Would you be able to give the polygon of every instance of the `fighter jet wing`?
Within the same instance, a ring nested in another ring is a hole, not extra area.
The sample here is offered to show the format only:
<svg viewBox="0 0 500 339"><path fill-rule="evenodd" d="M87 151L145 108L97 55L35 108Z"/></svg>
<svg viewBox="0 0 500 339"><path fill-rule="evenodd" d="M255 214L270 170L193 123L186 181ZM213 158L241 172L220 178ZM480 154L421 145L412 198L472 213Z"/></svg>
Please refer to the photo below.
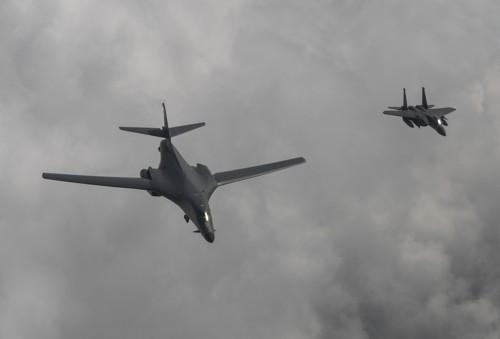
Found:
<svg viewBox="0 0 500 339"><path fill-rule="evenodd" d="M439 118L455 111L455 109L453 108L437 108L435 109L429 109L427 112L429 115L434 116Z"/></svg>
<svg viewBox="0 0 500 339"><path fill-rule="evenodd" d="M415 118L415 113L411 111L407 110L395 110L393 111L383 111L383 114L397 116L408 118Z"/></svg>
<svg viewBox="0 0 500 339"><path fill-rule="evenodd" d="M125 188L145 190L152 190L151 180L141 178L121 177L88 176L82 175L59 174L51 173L43 173L42 177L46 179L53 180L77 183L84 184L104 186Z"/></svg>
<svg viewBox="0 0 500 339"><path fill-rule="evenodd" d="M247 179L266 174L283 169L304 163L305 159L302 157L297 157L299 158L290 159L282 161L251 167L229 171L216 173L214 177L217 183L217 186L219 186Z"/></svg>

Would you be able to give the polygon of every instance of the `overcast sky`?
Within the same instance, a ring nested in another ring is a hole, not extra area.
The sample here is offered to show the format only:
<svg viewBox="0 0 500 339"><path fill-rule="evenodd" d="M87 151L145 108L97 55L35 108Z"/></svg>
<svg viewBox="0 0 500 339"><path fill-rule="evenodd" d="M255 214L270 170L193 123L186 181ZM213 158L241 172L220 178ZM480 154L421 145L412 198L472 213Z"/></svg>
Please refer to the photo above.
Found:
<svg viewBox="0 0 500 339"><path fill-rule="evenodd" d="M18 339L253 338L349 338L500 338L500 2L488 0L434 0L202 1L0 0L0 205L0 338ZM206 127L174 139L175 144L190 164L203 163L215 172L303 156L308 163L285 171L219 188L210 201L217 235L214 245L208 243L184 222L182 210L163 198L152 198L145 192L44 181L42 171L98 175L138 176L141 169L159 164L158 139L119 131L118 126L162 126L161 101L166 100L171 126L206 121ZM406 87L410 105L420 103L420 88L425 85L429 103L458 109L449 116L448 136L442 137L430 128L410 129L398 118L381 115L386 106L402 105L402 87Z"/></svg>

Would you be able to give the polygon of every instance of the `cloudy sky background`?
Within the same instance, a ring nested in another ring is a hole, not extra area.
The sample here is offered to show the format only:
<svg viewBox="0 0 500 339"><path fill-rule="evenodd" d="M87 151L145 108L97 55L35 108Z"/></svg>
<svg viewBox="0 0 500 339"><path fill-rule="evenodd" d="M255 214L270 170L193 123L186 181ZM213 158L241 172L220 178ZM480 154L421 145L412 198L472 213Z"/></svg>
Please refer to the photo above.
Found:
<svg viewBox="0 0 500 339"><path fill-rule="evenodd" d="M0 155L3 163L0 169L0 338L121 338L500 338L500 184L500 2L484 0L424 1L157 1L66 1L1 0L0 5ZM142 192L42 181L42 171L102 175L135 176L145 167L159 164L158 139L119 131L117 126L162 126L161 101L166 100L171 125L206 121L206 127L175 139L175 144L190 164L204 163L215 172L304 155L308 163L279 173L223 187L210 200L218 235L214 244L207 244L182 217L182 212L170 202ZM389 105L401 105L402 87L406 87L410 104L420 103L420 86L426 86L429 103L455 107L445 139L429 128L411 130L399 119L380 114Z"/></svg>

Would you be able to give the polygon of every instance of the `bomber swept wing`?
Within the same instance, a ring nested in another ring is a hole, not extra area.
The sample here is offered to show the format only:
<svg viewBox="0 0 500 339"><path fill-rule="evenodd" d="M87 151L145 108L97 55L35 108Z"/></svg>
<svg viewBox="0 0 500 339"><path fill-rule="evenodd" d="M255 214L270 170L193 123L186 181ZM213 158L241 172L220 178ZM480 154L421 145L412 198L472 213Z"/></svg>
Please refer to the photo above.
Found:
<svg viewBox="0 0 500 339"><path fill-rule="evenodd" d="M43 173L42 176L45 179L69 182L92 185L134 189L145 190L152 190L151 180L141 178L125 177L93 176L49 173ZM244 180L263 175L307 162L303 157L299 157L282 161L256 166L221 172L215 173L214 177L218 186L220 186Z"/></svg>
<svg viewBox="0 0 500 339"><path fill-rule="evenodd" d="M123 188L137 189L142 190L152 190L151 181L143 178L123 177L90 176L82 175L61 174L51 173L43 173L42 176L45 179L85 184L103 186Z"/></svg>
<svg viewBox="0 0 500 339"><path fill-rule="evenodd" d="M302 156L297 158L291 159L267 164L263 165L245 168L223 172L215 173L214 177L217 183L217 186L220 186L239 181L270 173L283 169L294 166L298 165L305 162L305 160Z"/></svg>

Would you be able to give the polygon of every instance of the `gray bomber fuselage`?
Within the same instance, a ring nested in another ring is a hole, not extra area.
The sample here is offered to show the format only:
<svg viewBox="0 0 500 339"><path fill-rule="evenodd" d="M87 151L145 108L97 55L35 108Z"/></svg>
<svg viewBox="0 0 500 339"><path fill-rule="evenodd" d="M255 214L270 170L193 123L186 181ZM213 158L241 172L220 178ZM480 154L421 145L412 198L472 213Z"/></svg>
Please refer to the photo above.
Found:
<svg viewBox="0 0 500 339"><path fill-rule="evenodd" d="M210 197L217 187L217 184L209 169L205 166L200 164L196 167L190 166L172 144L167 140L162 140L160 144L159 150L161 154L161 160L158 169L149 168L148 170L152 183L152 191L163 196L178 205L184 212L187 217L195 224L199 231L208 242L214 242L214 229L209 204Z"/></svg>

